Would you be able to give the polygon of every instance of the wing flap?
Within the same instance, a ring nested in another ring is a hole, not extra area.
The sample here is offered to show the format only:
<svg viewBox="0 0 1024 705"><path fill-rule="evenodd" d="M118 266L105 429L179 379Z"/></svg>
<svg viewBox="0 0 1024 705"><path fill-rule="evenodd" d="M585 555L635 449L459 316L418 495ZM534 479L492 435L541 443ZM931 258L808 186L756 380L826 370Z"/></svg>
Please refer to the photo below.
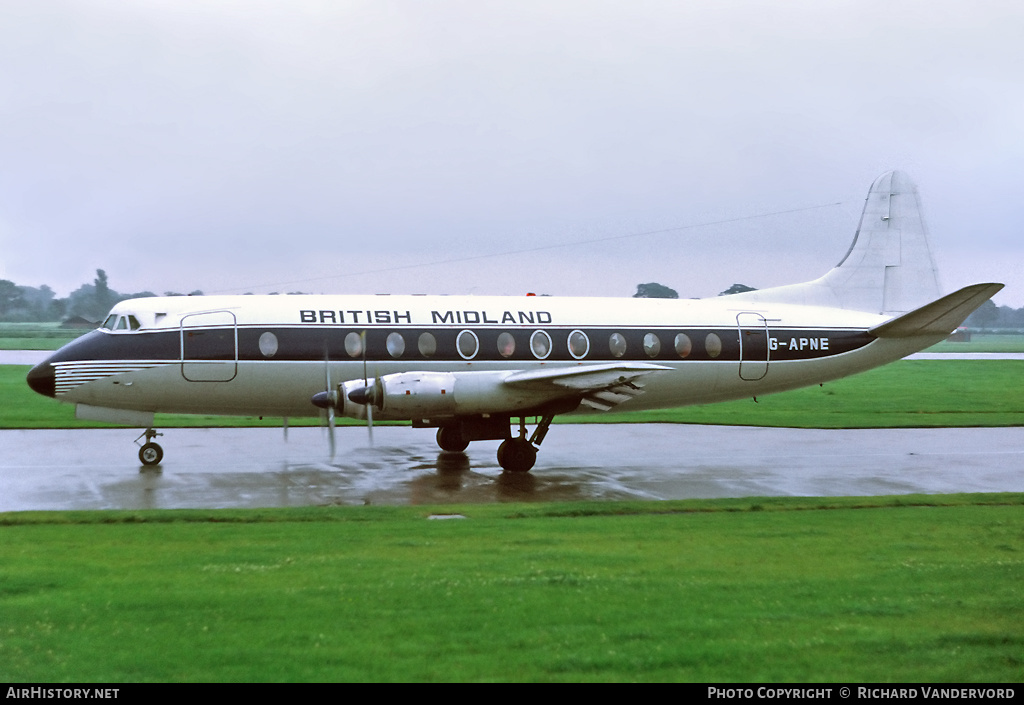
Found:
<svg viewBox="0 0 1024 705"><path fill-rule="evenodd" d="M628 383L647 374L672 369L665 366L648 363L612 363L596 365L582 365L571 367L549 367L512 373L503 380L506 385L530 387L538 388L553 385L580 392L597 391Z"/></svg>
<svg viewBox="0 0 1024 705"><path fill-rule="evenodd" d="M580 395L582 404L596 410L606 411L643 393L643 385L637 381L644 375L673 369L665 366L648 363L614 363L599 365L583 365L572 367L555 367L517 372L508 376L503 381L506 385L536 389L560 388L566 392Z"/></svg>

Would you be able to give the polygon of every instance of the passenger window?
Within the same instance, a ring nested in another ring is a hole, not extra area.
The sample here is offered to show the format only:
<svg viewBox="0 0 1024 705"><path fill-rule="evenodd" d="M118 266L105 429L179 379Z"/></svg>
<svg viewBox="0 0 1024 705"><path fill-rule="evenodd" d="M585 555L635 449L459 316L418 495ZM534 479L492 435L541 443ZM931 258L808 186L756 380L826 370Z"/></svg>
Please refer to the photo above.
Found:
<svg viewBox="0 0 1024 705"><path fill-rule="evenodd" d="M515 351L515 340L512 334L508 332L503 332L498 336L497 343L498 352L502 357L507 358L511 357Z"/></svg>
<svg viewBox="0 0 1024 705"><path fill-rule="evenodd" d="M680 358L685 358L689 356L692 351L692 343L690 339L686 334L680 333L675 338L675 349Z"/></svg>
<svg viewBox="0 0 1024 705"><path fill-rule="evenodd" d="M613 333L609 339L609 350L613 357L618 358L622 358L625 354L627 349L627 345L625 337L619 333Z"/></svg>
<svg viewBox="0 0 1024 705"><path fill-rule="evenodd" d="M276 335L273 333L269 331L262 333L258 341L258 346L260 351L263 356L268 358L272 357L277 353L279 344Z"/></svg>
<svg viewBox="0 0 1024 705"><path fill-rule="evenodd" d="M479 346L479 342L476 334L469 330L464 330L459 333L456 344L459 355L465 359L472 359L477 354Z"/></svg>
<svg viewBox="0 0 1024 705"><path fill-rule="evenodd" d="M401 334L397 332L393 332L388 335L386 342L386 346L389 354L394 358L399 358L404 354L405 348L405 341Z"/></svg>
<svg viewBox="0 0 1024 705"><path fill-rule="evenodd" d="M544 331L538 330L533 333L530 340L530 344L532 352L537 359L546 359L550 354L552 347L550 336Z"/></svg>
<svg viewBox="0 0 1024 705"><path fill-rule="evenodd" d="M570 333L568 340L569 351L572 357L576 359L581 359L585 357L589 351L590 342L586 334L579 330L575 330Z"/></svg>
<svg viewBox="0 0 1024 705"><path fill-rule="evenodd" d="M353 358L357 358L361 356L363 352L363 340L361 334L354 332L350 332L345 339L345 350L348 355Z"/></svg>
<svg viewBox="0 0 1024 705"><path fill-rule="evenodd" d="M710 333L706 336L705 343L705 349L710 358L716 358L722 353L722 342L719 336L714 333Z"/></svg>
<svg viewBox="0 0 1024 705"><path fill-rule="evenodd" d="M657 335L649 333L644 336L643 346L644 350L648 357L654 358L657 357L661 349L661 342Z"/></svg>
<svg viewBox="0 0 1024 705"><path fill-rule="evenodd" d="M421 355L426 358L433 357L436 353L437 344L435 336L428 332L424 332L419 336L418 343L418 348Z"/></svg>

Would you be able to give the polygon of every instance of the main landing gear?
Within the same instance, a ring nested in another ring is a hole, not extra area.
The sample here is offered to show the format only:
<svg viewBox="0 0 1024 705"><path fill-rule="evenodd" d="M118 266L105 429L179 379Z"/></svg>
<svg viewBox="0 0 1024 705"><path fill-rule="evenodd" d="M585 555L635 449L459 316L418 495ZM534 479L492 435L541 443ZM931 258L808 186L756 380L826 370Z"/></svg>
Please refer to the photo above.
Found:
<svg viewBox="0 0 1024 705"><path fill-rule="evenodd" d="M517 437L512 436L511 427L512 417L496 418L465 418L453 423L439 428L437 434L437 444L443 451L460 452L465 450L471 441L498 439L502 440L497 452L498 464L508 473L521 473L530 472L536 461L538 448L547 434L554 415L544 415L531 436L527 436L526 417L519 417L519 433Z"/></svg>
<svg viewBox="0 0 1024 705"><path fill-rule="evenodd" d="M164 435L151 428L147 428L139 437L135 439L136 444L139 445L139 440L145 436L146 442L140 445L139 458L143 465L148 466L158 465L161 461L163 456L163 449L159 444L152 442L152 438Z"/></svg>

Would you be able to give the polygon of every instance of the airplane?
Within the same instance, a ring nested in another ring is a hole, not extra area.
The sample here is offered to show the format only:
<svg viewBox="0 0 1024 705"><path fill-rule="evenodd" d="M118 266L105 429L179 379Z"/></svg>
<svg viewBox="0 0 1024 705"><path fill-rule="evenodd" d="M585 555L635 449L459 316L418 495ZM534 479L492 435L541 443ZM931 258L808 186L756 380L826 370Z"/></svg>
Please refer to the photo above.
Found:
<svg viewBox="0 0 1024 705"><path fill-rule="evenodd" d="M285 417L327 416L332 447L335 415L368 420L406 420L415 427L436 428L440 450L459 453L475 440L501 440L496 459L506 473L529 472L555 415L676 407L752 397L818 384L884 365L943 340L1004 285L983 282L940 296L938 274L928 245L917 189L904 173L892 170L872 183L853 242L837 266L814 281L718 297L691 300L514 296L282 295L155 297L117 303L101 326L64 346L28 372L27 383L36 392L76 406L76 416L146 429L138 456L144 465L158 465L164 457L153 424L155 412Z"/></svg>

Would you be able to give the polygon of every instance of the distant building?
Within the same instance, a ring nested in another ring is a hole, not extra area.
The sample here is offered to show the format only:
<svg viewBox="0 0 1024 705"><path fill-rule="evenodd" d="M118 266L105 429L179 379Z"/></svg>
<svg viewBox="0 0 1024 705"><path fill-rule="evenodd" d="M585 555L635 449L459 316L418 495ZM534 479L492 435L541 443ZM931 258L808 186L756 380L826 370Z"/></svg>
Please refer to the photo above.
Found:
<svg viewBox="0 0 1024 705"><path fill-rule="evenodd" d="M75 315L77 316L72 316L62 321L60 327L70 329L90 329L98 327L98 321L91 321L86 318Z"/></svg>

